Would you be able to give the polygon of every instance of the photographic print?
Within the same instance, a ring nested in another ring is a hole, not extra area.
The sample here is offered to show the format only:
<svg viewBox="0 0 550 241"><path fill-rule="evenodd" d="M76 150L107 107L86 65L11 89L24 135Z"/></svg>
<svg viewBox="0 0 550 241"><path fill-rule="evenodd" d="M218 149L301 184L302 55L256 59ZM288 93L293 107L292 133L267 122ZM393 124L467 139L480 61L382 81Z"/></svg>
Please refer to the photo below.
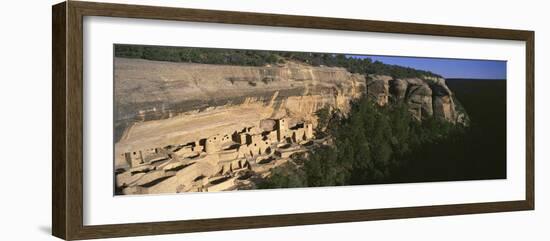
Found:
<svg viewBox="0 0 550 241"><path fill-rule="evenodd" d="M535 31L524 30L295 15L72 1L66 1L52 6L52 223L52 235L63 239L72 240L275 227L535 210L534 168L534 103Z"/></svg>
<svg viewBox="0 0 550 241"><path fill-rule="evenodd" d="M114 44L114 74L114 195L123 195L229 191L244 190L428 182L506 179L506 61L473 59L429 58L418 56L387 56L355 54L154 46Z"/></svg>

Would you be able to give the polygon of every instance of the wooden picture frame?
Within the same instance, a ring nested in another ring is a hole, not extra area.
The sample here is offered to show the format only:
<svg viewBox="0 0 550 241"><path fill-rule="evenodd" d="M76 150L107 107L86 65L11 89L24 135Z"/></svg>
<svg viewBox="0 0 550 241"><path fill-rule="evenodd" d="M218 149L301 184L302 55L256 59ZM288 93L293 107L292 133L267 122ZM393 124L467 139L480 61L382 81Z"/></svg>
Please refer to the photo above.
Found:
<svg viewBox="0 0 550 241"><path fill-rule="evenodd" d="M533 210L535 201L534 190L534 32L530 31L407 23L331 18L220 11L86 2L68 1L53 6L52 23L53 28L52 55L53 106L52 165L52 232L54 236L68 240L179 233L302 225L423 217L528 210ZM526 131L526 162L525 199L484 203L407 207L378 209L261 216L141 223L88 226L83 224L83 75L83 16L102 16L122 18L136 18L183 21L290 27L424 35L524 41L526 45L525 53L526 67Z"/></svg>

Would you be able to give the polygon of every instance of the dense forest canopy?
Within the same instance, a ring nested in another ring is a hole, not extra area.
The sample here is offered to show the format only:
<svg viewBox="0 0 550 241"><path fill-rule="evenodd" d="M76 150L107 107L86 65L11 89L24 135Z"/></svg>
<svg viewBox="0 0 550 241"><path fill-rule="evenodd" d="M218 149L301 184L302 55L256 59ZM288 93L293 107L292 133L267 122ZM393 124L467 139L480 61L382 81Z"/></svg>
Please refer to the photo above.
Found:
<svg viewBox="0 0 550 241"><path fill-rule="evenodd" d="M391 65L378 61L373 61L369 58L359 58L349 57L343 54L300 52L272 51L256 50L243 50L204 48L150 46L127 45L115 45L115 57L136 58L159 61L182 62L210 64L239 65L250 66L264 66L268 64L272 64L283 63L288 60L294 60L317 66L342 67L353 73L368 74L387 75L397 78L408 78L429 76L440 77L441 76L431 72L395 65Z"/></svg>

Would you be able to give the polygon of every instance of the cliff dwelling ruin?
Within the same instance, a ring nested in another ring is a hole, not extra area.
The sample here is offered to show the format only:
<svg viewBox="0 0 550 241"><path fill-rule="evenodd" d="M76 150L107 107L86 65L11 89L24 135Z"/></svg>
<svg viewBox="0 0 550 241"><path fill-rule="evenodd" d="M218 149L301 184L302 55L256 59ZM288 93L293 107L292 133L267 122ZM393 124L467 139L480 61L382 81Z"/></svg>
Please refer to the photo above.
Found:
<svg viewBox="0 0 550 241"><path fill-rule="evenodd" d="M262 120L257 126L251 126L228 133L221 133L184 144L178 143L171 145L128 152L121 154L127 165L127 169L119 169L116 178L117 189L124 194L138 194L172 192L187 192L191 191L200 192L231 190L239 185L244 186L253 184L245 178L252 173L256 175L266 175L271 167L285 163L292 155L304 152L321 140L314 140L313 125L309 123L298 123L289 127L290 119L286 118Z"/></svg>

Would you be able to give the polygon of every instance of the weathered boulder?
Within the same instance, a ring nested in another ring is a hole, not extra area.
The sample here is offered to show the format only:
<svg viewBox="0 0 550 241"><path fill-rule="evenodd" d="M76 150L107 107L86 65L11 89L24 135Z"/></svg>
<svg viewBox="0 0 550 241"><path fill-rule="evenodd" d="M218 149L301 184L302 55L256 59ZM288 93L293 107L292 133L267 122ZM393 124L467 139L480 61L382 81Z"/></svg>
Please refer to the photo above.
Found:
<svg viewBox="0 0 550 241"><path fill-rule="evenodd" d="M406 80L402 79L392 79L390 82L390 94L397 100L401 101L405 99L407 93L408 83Z"/></svg>
<svg viewBox="0 0 550 241"><path fill-rule="evenodd" d="M456 112L455 105L451 96L450 95L446 95L444 96L434 96L433 101L434 110L435 116L449 121L454 123L455 121L456 123L456 116L457 116Z"/></svg>
<svg viewBox="0 0 550 241"><path fill-rule="evenodd" d="M165 178L170 177L175 175L175 172L171 171L158 170L158 171L149 172L138 180L137 180L135 184L139 186L145 186Z"/></svg>
<svg viewBox="0 0 550 241"><path fill-rule="evenodd" d="M410 111L417 120L421 120L423 118L427 118L433 116L432 99L432 91L428 85L424 83L414 81L409 84L406 96L406 103L408 103L410 107Z"/></svg>
<svg viewBox="0 0 550 241"><path fill-rule="evenodd" d="M380 105L385 105L389 102L390 90L389 92L390 88L389 82L393 79L389 76L379 75L372 75L368 77L367 86L367 94L372 98Z"/></svg>
<svg viewBox="0 0 550 241"><path fill-rule="evenodd" d="M130 195L143 194L147 194L147 188L146 188L139 186L132 186L123 189L122 192L125 195Z"/></svg>
<svg viewBox="0 0 550 241"><path fill-rule="evenodd" d="M163 170L167 171L178 170L185 166L189 164L188 162L180 161L176 162L173 162L166 165L162 168Z"/></svg>
<svg viewBox="0 0 550 241"><path fill-rule="evenodd" d="M387 105L390 101L399 102L404 102L409 106L409 110L413 117L418 120L429 118L433 116L446 120L453 123L466 123L468 116L464 113L457 113L456 103L454 103L453 94L446 84L444 78L433 77L394 79L390 76L376 75L369 75L367 86L367 95L380 105Z"/></svg>
<svg viewBox="0 0 550 241"><path fill-rule="evenodd" d="M144 173L139 173L133 174L130 172L126 172L116 175L116 186L119 187L130 186L133 184L143 176L146 174Z"/></svg>
<svg viewBox="0 0 550 241"><path fill-rule="evenodd" d="M457 113L456 108L456 104L454 103L453 94L446 84L444 79L440 78L432 78L430 85L434 93L433 101L434 111L437 117L442 118L449 121L454 122L464 123L463 119L464 119L465 113ZM461 116L461 118L457 117Z"/></svg>
<svg viewBox="0 0 550 241"><path fill-rule="evenodd" d="M130 173L134 174L139 173L143 173L148 172L155 169L155 166L148 164L142 164L142 165L134 167L130 169L129 170Z"/></svg>

